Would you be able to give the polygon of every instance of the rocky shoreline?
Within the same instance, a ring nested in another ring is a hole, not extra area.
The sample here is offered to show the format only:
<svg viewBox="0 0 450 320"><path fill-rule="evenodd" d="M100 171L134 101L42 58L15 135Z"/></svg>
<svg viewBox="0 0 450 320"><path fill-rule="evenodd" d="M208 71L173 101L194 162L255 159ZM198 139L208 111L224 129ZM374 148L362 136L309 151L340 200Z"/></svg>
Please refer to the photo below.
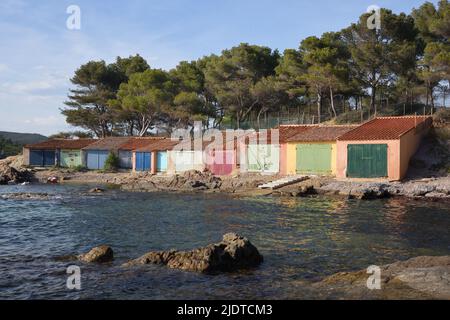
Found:
<svg viewBox="0 0 450 320"><path fill-rule="evenodd" d="M77 171L59 168L40 170L25 168L20 165L20 157L11 157L0 161L0 183L7 184L14 184L28 181L42 183L48 183L50 178L54 183L87 183L101 185L114 185L124 191L141 192L189 192L222 193L232 194L238 196L277 196L300 197L318 195L340 196L352 199L361 199L365 200L397 196L401 196L416 199L441 200L450 199L450 175L430 178L405 180L401 182L375 181L339 181L333 178L327 177L312 176L300 182L274 190L258 190L259 185L281 178L277 175L243 174L221 177L217 177L207 171L202 172L194 170L171 176L161 175L154 175L150 173L108 172Z"/></svg>

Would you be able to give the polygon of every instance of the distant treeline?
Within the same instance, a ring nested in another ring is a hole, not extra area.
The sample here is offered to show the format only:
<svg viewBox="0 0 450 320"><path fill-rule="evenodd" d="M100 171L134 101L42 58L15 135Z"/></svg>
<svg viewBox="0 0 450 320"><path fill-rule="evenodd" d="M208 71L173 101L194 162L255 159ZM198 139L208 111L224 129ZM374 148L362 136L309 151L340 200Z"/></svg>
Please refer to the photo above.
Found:
<svg viewBox="0 0 450 320"><path fill-rule="evenodd" d="M4 137L0 136L0 159L19 154L22 150L22 146L18 144L14 143L9 139L5 139Z"/></svg>
<svg viewBox="0 0 450 320"><path fill-rule="evenodd" d="M250 120L257 128L269 115L286 114L294 122L318 123L329 120L340 122L351 122L364 120L376 114L404 114L424 111L430 113L438 106L437 101L444 105L449 88L450 48L450 5L447 0L441 0L436 7L431 3L427 2L409 14L395 14L386 8L380 11L381 29L369 29L367 21L374 13L363 14L358 21L338 32L328 32L319 37L308 37L301 42L298 49L288 49L281 53L267 47L244 44L223 51L220 55L210 55L191 62L182 61L176 68L169 71L154 69L139 55L124 58L118 57L114 63L108 64L103 61L90 61L79 68L71 80L74 86L62 111L69 124L82 128L99 137L111 135L146 135L155 129L169 132L175 128L192 126L194 121L202 121L205 127L232 126L238 128Z"/></svg>

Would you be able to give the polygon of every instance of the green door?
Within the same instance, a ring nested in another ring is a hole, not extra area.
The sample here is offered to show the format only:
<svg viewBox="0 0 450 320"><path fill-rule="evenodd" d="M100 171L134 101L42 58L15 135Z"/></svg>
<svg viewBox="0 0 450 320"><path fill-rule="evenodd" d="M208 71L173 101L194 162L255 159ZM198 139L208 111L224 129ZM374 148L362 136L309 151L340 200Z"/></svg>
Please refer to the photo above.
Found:
<svg viewBox="0 0 450 320"><path fill-rule="evenodd" d="M72 167L81 166L82 164L81 151L79 150L61 150L60 155L60 166L63 167L71 168Z"/></svg>
<svg viewBox="0 0 450 320"><path fill-rule="evenodd" d="M309 173L326 174L330 174L332 170L331 165L332 144L297 144L296 149L296 169L297 173Z"/></svg>
<svg viewBox="0 0 450 320"><path fill-rule="evenodd" d="M387 144L349 144L347 152L347 177L360 178L364 178L387 177Z"/></svg>

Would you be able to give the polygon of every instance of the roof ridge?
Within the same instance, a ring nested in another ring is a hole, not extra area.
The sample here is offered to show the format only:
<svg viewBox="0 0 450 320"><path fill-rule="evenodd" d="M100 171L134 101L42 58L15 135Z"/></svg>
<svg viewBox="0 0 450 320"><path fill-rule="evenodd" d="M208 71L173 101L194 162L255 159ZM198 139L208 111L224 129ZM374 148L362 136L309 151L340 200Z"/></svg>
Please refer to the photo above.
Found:
<svg viewBox="0 0 450 320"><path fill-rule="evenodd" d="M372 120L377 119L390 119L407 118L415 118L419 117L424 118L428 118L432 116L430 115L405 115L401 116L377 116Z"/></svg>

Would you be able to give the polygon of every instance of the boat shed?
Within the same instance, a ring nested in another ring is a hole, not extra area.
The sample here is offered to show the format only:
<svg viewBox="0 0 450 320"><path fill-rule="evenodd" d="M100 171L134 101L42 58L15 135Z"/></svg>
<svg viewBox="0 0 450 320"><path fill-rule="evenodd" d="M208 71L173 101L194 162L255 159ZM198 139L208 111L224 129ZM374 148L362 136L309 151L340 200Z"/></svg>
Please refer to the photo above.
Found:
<svg viewBox="0 0 450 320"><path fill-rule="evenodd" d="M148 139L145 141L140 141L144 144L134 150L132 158L133 170L135 172L139 172L148 171L154 174L159 173L166 173L169 167L173 167L173 165L169 165L170 160L168 155L175 145L176 145L180 142L177 140L172 140L168 138L164 138L160 139Z"/></svg>
<svg viewBox="0 0 450 320"><path fill-rule="evenodd" d="M82 149L98 141L94 139L51 139L46 141L34 144L24 145L23 152L24 164L37 167L59 166L64 167L75 167L84 165Z"/></svg>
<svg viewBox="0 0 450 320"><path fill-rule="evenodd" d="M266 130L262 130L252 135L247 136L245 140L246 145L245 162L246 166L245 167L241 165L241 171L246 172L268 173L270 174L279 173L283 175L287 174L287 142L290 137L310 129L313 125L282 125L277 128Z"/></svg>
<svg viewBox="0 0 450 320"><path fill-rule="evenodd" d="M287 174L293 175L298 174L309 174L332 175L336 175L336 139L343 134L357 127L358 126L340 125L319 125L312 126L307 129L300 132L287 139L287 155L286 160Z"/></svg>
<svg viewBox="0 0 450 320"><path fill-rule="evenodd" d="M344 134L337 139L337 170L336 174L338 178L383 178L393 181L402 180L406 175L411 157L415 154L420 144L422 139L428 132L432 124L432 118L429 116L401 116L399 117L377 117Z"/></svg>
<svg viewBox="0 0 450 320"><path fill-rule="evenodd" d="M158 140L162 140L166 138L162 137L132 137L125 143L121 145L118 154L120 161L120 167L124 169L133 169L133 152L137 149L146 146L150 142Z"/></svg>
<svg viewBox="0 0 450 320"><path fill-rule="evenodd" d="M105 163L107 158L110 153L114 153L119 156L119 151L121 150L121 146L129 142L132 137L107 137L102 139L82 149L85 154L85 162L88 169L93 170L100 170L104 169Z"/></svg>

